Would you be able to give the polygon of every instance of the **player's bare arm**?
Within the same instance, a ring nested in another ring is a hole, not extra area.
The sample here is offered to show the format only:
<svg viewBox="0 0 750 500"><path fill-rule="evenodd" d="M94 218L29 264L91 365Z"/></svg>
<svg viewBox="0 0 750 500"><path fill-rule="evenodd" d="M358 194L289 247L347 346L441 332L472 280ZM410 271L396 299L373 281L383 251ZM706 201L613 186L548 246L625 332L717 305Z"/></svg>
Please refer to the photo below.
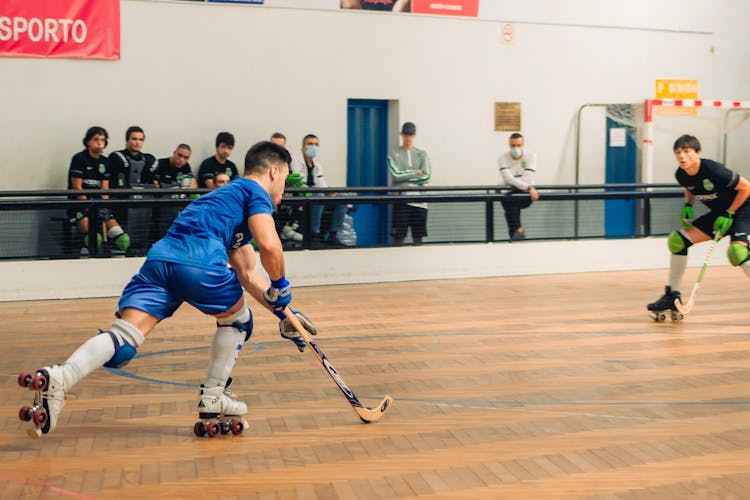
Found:
<svg viewBox="0 0 750 500"><path fill-rule="evenodd" d="M410 1L408 0L397 0L394 4L392 12L407 12L408 10L409 5Z"/></svg>
<svg viewBox="0 0 750 500"><path fill-rule="evenodd" d="M729 206L728 211L735 212L743 205L750 195L750 183L747 179L742 176L740 176L739 180L735 189L737 193L731 205Z"/></svg>
<svg viewBox="0 0 750 500"><path fill-rule="evenodd" d="M243 287L257 302L270 310L263 298L263 292L268 288L269 284L256 270L256 259L254 250L252 245L245 245L231 251L228 255L230 264L234 268Z"/></svg>
<svg viewBox="0 0 750 500"><path fill-rule="evenodd" d="M71 187L72 189L82 191L83 189L83 179L79 177L72 177L71 180ZM83 200L87 199L86 195L81 194L83 195L79 195L75 198L82 200Z"/></svg>
<svg viewBox="0 0 750 500"><path fill-rule="evenodd" d="M272 216L268 214L257 214L248 217L248 227L255 240L260 256L262 266L268 274L271 280L276 280L285 276L285 265L282 245L275 228L275 226Z"/></svg>
<svg viewBox="0 0 750 500"><path fill-rule="evenodd" d="M684 200L686 204L693 204L694 200L694 195L688 189L684 189Z"/></svg>

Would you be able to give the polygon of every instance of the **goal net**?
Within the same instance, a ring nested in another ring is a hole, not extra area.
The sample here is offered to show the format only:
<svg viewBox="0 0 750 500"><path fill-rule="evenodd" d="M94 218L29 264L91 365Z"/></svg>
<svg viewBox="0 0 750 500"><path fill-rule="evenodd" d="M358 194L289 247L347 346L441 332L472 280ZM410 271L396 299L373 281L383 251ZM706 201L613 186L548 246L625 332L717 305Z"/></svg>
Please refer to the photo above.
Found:
<svg viewBox="0 0 750 500"><path fill-rule="evenodd" d="M676 165L671 148L676 138L684 134L694 135L701 141L703 157L718 161L750 179L750 101L721 100L717 101L702 100L698 101L657 99L634 103L616 103L588 104L581 107L578 118L579 125L577 150L576 181L582 184L593 184L604 183L604 167L606 160L606 150L615 135L608 129L616 127L629 138L628 145L637 148L637 182L648 183L673 183Z"/></svg>

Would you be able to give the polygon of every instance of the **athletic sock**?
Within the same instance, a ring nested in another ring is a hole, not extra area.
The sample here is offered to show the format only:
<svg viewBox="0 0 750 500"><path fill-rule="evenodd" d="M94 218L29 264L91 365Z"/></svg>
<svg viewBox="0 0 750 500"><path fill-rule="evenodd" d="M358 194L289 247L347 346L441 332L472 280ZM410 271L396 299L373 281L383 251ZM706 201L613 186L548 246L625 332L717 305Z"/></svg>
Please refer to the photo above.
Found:
<svg viewBox="0 0 750 500"><path fill-rule="evenodd" d="M109 331L100 333L85 342L62 364L64 385L66 390L70 389L80 380L112 359L116 352L116 343L121 346L126 343L136 349L142 345L145 339L144 335L132 324L122 319L116 319L112 325Z"/></svg>
<svg viewBox="0 0 750 500"><path fill-rule="evenodd" d="M220 386L224 387L229 377L236 362L245 338L245 333L231 326L218 326L217 331L212 342L207 377L204 386L209 387Z"/></svg>
<svg viewBox="0 0 750 500"><path fill-rule="evenodd" d="M64 379L64 386L67 391L80 380L105 363L114 355L115 349L113 341L109 334L101 334L93 337L88 340L75 351L65 362L62 366Z"/></svg>
<svg viewBox="0 0 750 500"><path fill-rule="evenodd" d="M671 254L669 276L669 280L668 284L673 291L681 291L682 280L687 266L688 256L684 255Z"/></svg>

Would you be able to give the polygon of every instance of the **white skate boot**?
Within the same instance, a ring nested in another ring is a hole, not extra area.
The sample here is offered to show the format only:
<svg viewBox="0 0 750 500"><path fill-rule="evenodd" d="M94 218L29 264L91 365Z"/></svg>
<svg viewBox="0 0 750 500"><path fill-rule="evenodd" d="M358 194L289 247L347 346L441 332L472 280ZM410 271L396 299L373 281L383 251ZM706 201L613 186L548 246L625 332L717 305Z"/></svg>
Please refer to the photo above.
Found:
<svg viewBox="0 0 750 500"><path fill-rule="evenodd" d="M34 374L24 373L19 374L18 379L19 385L35 391L33 406L23 406L19 411L19 418L24 421L31 421L34 426L26 431L30 437L38 439L42 434L46 434L54 430L65 403L65 394L63 378L63 368L59 365L38 369Z"/></svg>
<svg viewBox="0 0 750 500"><path fill-rule="evenodd" d="M238 400L230 390L221 386L217 386L208 388L201 386L201 394L198 409L200 421L194 425L194 433L200 437L206 435L214 437L220 434L230 434L239 435L250 426L242 417L247 411L247 405L243 402Z"/></svg>

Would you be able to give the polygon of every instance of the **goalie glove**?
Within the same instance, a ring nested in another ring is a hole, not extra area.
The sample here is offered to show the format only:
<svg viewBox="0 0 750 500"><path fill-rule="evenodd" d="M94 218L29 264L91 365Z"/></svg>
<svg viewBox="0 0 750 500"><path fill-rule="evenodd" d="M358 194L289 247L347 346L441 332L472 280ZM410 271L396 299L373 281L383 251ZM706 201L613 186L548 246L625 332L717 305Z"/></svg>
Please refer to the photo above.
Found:
<svg viewBox="0 0 750 500"><path fill-rule="evenodd" d="M271 281L271 286L264 292L263 297L271 309L275 311L282 311L291 301L292 296L290 284L283 275L280 279Z"/></svg>
<svg viewBox="0 0 750 500"><path fill-rule="evenodd" d="M694 210L691 203L685 203L682 208L680 213L681 223L684 228L688 229L691 225L690 221L695 218Z"/></svg>
<svg viewBox="0 0 750 500"><path fill-rule="evenodd" d="M714 232L722 236L726 235L731 227L733 222L734 212L726 211L724 215L717 217L714 222L713 227Z"/></svg>
<svg viewBox="0 0 750 500"><path fill-rule="evenodd" d="M279 329L281 337L293 341L300 352L303 352L307 344L304 339L294 327L289 319L285 317L279 322ZM303 313L289 309L292 314L294 314L306 331L313 335L317 335L317 328Z"/></svg>

